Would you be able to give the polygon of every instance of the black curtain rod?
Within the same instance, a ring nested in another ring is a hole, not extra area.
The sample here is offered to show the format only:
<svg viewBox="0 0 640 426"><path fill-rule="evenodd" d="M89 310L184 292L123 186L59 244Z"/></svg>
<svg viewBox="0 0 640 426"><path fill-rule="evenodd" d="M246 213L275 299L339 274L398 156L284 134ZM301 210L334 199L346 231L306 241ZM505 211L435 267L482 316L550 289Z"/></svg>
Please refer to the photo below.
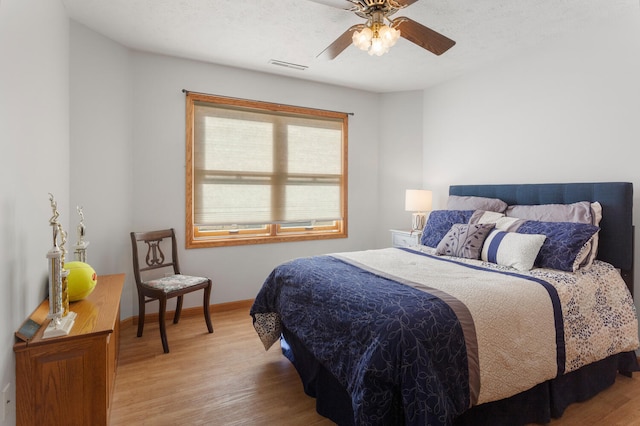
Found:
<svg viewBox="0 0 640 426"><path fill-rule="evenodd" d="M187 89L181 89L182 93L187 94L191 93L205 95L221 97L229 99L234 99L241 100L240 98L230 97L226 96L214 95L202 92L198 92L186 90ZM302 107L296 105L282 104L278 104L276 105L300 108ZM329 112L334 112L343 113L352 116L356 115L352 112L331 111ZM330 110L326 110L324 111L328 111Z"/></svg>

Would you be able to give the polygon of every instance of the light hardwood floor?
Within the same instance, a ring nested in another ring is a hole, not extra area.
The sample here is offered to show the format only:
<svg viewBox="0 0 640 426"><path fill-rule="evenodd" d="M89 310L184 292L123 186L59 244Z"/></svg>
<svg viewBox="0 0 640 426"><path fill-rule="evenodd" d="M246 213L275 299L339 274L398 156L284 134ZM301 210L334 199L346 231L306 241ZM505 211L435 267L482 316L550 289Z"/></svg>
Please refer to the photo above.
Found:
<svg viewBox="0 0 640 426"><path fill-rule="evenodd" d="M305 395L295 369L275 346L266 352L252 327L248 304L238 304L231 310L214 310L212 316L215 332L209 335L201 312L185 311L179 325L174 325L168 320L167 331L171 353L163 354L156 320L146 322L143 338L136 338L136 326L124 322L121 332L121 343L114 398L111 413L111 426L128 425L302 425L332 425L333 423L315 412L315 400ZM551 426L584 425L640 425L640 372L631 379L619 375L615 384L588 402L571 405L562 418L551 422Z"/></svg>

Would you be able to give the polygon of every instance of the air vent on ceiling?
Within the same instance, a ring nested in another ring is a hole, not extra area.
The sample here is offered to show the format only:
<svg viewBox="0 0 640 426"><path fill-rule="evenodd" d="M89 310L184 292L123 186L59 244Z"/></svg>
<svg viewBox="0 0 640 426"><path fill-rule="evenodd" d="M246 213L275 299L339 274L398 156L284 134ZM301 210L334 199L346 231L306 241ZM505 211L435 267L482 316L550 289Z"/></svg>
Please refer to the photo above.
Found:
<svg viewBox="0 0 640 426"><path fill-rule="evenodd" d="M298 70L302 70L302 71L308 68L308 66L296 64L278 60L272 59L270 61L269 59L269 64L275 65L279 66Z"/></svg>

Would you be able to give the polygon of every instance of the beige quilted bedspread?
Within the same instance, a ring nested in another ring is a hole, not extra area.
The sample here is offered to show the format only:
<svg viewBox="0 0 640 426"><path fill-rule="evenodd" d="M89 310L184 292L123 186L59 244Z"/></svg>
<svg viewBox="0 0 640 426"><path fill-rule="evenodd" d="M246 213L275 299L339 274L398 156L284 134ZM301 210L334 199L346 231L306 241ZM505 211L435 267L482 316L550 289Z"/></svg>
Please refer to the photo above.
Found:
<svg viewBox="0 0 640 426"><path fill-rule="evenodd" d="M555 288L561 305L566 359L561 369L568 372L613 354L638 349L638 322L633 302L624 282L612 265L597 261L589 270L570 273L546 269L539 269L517 274L511 269L480 261L439 256L425 256L395 248L378 250L341 253L334 256L379 274L418 288L435 289L463 303L473 319L471 326L476 330L469 331L468 346L472 392L472 405L506 398L557 376L558 372L556 335L552 302L548 292L542 284L528 278L544 280ZM419 245L415 250L433 254L433 249ZM479 365L479 371L475 371L475 359Z"/></svg>

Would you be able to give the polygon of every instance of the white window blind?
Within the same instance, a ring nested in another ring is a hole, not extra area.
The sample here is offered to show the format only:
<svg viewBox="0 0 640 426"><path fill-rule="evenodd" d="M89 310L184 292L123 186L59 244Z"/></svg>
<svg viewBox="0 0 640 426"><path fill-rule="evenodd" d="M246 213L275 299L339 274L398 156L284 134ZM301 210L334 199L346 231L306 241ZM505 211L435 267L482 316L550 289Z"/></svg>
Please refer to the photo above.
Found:
<svg viewBox="0 0 640 426"><path fill-rule="evenodd" d="M194 226L269 224L342 220L343 156L343 119L322 117L317 118L291 113L266 111L227 105L218 106L203 102L194 102Z"/></svg>

